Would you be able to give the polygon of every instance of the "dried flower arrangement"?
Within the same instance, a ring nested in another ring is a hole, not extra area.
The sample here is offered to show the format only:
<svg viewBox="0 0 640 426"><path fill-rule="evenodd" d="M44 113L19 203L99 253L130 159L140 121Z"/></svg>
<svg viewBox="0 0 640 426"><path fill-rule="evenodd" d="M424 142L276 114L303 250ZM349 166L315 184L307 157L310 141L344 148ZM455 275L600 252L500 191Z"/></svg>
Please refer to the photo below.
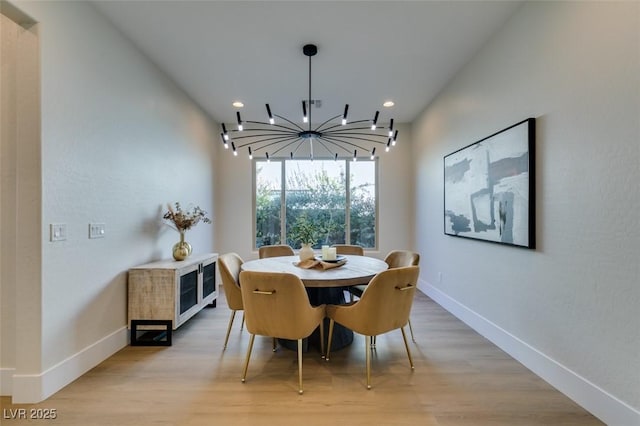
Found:
<svg viewBox="0 0 640 426"><path fill-rule="evenodd" d="M180 232L183 232L191 228L201 221L204 223L211 223L211 220L206 215L207 213L198 206L194 207L191 211L183 211L179 202L174 203L175 208L168 204L168 211L164 214L163 218L173 223L173 227Z"/></svg>

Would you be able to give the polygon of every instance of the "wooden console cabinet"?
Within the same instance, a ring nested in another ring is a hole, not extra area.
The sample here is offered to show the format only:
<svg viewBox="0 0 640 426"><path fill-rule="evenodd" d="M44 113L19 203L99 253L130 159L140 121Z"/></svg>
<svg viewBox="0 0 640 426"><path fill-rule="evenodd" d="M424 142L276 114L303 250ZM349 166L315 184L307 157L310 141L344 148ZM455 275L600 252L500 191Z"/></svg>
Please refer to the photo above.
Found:
<svg viewBox="0 0 640 426"><path fill-rule="evenodd" d="M176 329L208 304L214 304L218 294L218 287L216 281L216 266L218 255L213 253L198 255L193 255L183 261L163 260L141 265L130 269L128 273L128 327L131 328L131 320L153 320L172 321L172 329Z"/></svg>

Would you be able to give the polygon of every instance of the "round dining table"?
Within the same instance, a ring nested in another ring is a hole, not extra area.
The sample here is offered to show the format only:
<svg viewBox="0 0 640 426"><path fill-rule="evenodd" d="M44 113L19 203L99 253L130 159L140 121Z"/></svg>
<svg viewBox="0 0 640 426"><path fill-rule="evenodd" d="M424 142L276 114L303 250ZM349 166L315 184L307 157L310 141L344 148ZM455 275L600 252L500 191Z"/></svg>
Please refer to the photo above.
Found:
<svg viewBox="0 0 640 426"><path fill-rule="evenodd" d="M296 266L300 260L298 256L286 256L265 258L244 262L240 268L244 271L275 272L282 272L291 273L298 276L307 288L316 287L345 287L362 284L366 284L378 273L388 268L387 262L371 257L351 255L340 255L347 261L340 266L329 269L323 269L319 265L314 268L307 269Z"/></svg>
<svg viewBox="0 0 640 426"><path fill-rule="evenodd" d="M313 268L307 269L297 266L300 261L299 256L285 256L265 258L244 262L241 266L242 271L291 273L299 277L307 289L310 303L315 306L323 304L332 304L336 305L346 303L344 292L345 288L354 285L367 284L378 273L388 269L387 262L371 257L352 255L339 255L345 262L339 266L327 269L323 269L319 264ZM334 327L334 336L332 340L332 350L338 350L352 344L354 332L336 323ZM319 334L317 331L308 339L312 345L319 347ZM290 349L296 349L295 342L281 340L281 344ZM325 331L328 330L328 319L325 319ZM304 342L306 347L309 342Z"/></svg>

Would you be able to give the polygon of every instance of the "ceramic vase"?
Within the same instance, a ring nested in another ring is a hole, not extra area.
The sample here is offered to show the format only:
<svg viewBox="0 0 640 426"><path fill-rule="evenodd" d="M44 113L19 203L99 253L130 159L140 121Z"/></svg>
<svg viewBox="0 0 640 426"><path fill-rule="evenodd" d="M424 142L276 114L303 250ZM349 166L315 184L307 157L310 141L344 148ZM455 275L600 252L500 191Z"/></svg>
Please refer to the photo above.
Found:
<svg viewBox="0 0 640 426"><path fill-rule="evenodd" d="M313 259L315 257L314 252L311 246L311 244L302 244L302 246L299 252L299 257L301 262L302 261L309 259Z"/></svg>

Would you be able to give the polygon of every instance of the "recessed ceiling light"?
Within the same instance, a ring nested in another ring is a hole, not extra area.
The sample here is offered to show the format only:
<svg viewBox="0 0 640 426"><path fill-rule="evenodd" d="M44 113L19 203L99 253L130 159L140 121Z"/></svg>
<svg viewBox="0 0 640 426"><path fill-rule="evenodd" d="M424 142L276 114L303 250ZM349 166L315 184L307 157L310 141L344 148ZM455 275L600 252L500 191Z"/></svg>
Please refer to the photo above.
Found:
<svg viewBox="0 0 640 426"><path fill-rule="evenodd" d="M234 101L232 105L237 108L241 108L245 106L244 105L243 103L239 101Z"/></svg>
<svg viewBox="0 0 640 426"><path fill-rule="evenodd" d="M384 107L390 107L394 106L394 102L390 100L386 101L383 104Z"/></svg>

